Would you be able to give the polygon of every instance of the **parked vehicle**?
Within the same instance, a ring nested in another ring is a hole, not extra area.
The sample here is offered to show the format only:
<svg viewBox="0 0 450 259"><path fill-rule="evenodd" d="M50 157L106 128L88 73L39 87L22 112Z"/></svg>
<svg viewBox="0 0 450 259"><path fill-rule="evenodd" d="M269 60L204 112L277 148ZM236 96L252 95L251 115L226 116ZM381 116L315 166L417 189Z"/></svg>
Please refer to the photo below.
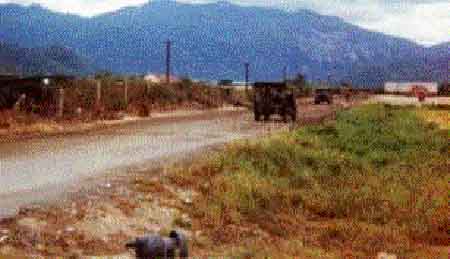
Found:
<svg viewBox="0 0 450 259"><path fill-rule="evenodd" d="M332 104L333 102L333 97L330 89L320 88L322 89L316 89L314 92L314 104L316 104L317 105L322 103L325 102L328 104Z"/></svg>
<svg viewBox="0 0 450 259"><path fill-rule="evenodd" d="M271 115L277 114L282 117L283 121L287 122L289 117L295 122L297 118L297 109L296 100L295 96L294 89L288 87L286 83L270 82L258 82L254 84L254 115L256 121L260 121L263 116L265 121L269 120Z"/></svg>

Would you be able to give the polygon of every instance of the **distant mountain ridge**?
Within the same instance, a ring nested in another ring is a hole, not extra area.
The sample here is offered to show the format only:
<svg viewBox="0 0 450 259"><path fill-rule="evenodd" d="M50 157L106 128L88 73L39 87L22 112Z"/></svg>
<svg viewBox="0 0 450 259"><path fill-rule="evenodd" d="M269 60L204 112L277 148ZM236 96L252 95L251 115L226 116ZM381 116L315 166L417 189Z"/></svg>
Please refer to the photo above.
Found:
<svg viewBox="0 0 450 259"><path fill-rule="evenodd" d="M67 48L58 46L54 46L43 48L23 48L0 42L0 73L11 73L25 75L65 74L76 75L88 74L93 72L93 65L82 59L73 51Z"/></svg>
<svg viewBox="0 0 450 259"><path fill-rule="evenodd" d="M256 7L244 7L224 2L197 5L177 3L172 1L156 1L137 7L129 7L91 18L55 13L38 6L25 7L11 4L0 5L0 40L7 42L19 42L26 47L43 47L55 45L65 46L90 59L95 67L120 73L162 73L164 69L164 40L173 40L173 69L176 74L203 79L242 79L244 71L243 62L251 63L251 80L281 80L283 67L287 65L290 75L301 72L313 80L351 81L357 84L371 86L380 84L380 80L427 78L442 81L447 77L448 67L442 68L440 64L442 59L449 59L444 44L429 49L410 41L366 30L350 24L337 17L323 16L310 11L287 12L275 9ZM430 72L431 68L439 70Z"/></svg>

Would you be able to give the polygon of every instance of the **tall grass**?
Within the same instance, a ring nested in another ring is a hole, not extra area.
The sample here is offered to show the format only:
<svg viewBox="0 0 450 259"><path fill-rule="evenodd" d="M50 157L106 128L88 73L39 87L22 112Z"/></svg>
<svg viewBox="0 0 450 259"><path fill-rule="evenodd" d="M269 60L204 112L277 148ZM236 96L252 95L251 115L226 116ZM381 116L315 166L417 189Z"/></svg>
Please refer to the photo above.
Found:
<svg viewBox="0 0 450 259"><path fill-rule="evenodd" d="M420 240L430 244L448 244L447 231L450 223L448 205L448 186L450 162L448 156L448 141L446 132L420 118L414 109L378 105L370 105L338 113L336 121L319 126L312 126L258 141L246 141L228 146L224 152L211 159L206 165L192 168L173 177L178 184L195 184L202 194L195 203L194 212L203 226L210 226L214 237L227 242L223 229L244 222L255 222L273 234L284 236L297 233L305 215L326 220L342 220L355 223L337 225L331 234L325 234L326 239L358 240L361 249L372 254L374 249L392 246L395 240ZM409 247L406 243L396 248L402 254L401 248ZM361 237L361 231L367 231L368 237ZM376 238L380 239L377 244L373 243Z"/></svg>

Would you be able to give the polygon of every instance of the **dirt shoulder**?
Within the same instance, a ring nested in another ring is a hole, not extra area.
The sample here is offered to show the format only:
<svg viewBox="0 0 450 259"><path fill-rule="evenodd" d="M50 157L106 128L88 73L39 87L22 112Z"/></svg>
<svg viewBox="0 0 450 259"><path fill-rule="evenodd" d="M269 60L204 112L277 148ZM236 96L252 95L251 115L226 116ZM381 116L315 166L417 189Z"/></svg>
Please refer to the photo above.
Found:
<svg viewBox="0 0 450 259"><path fill-rule="evenodd" d="M14 123L7 127L0 127L0 143L5 142L11 142L35 138L39 138L53 136L66 136L70 135L83 134L87 132L102 130L134 123L142 121L153 121L163 123L170 120L197 119L217 115L218 113L237 114L244 112L247 109L240 107L228 106L226 107L211 109L181 109L169 111L154 112L148 117L131 116L124 114L119 116L121 119L103 120L85 121L73 119L56 121L58 120L49 119L35 118L33 122L27 123ZM5 117L11 116L6 113L3 114L4 120L9 120Z"/></svg>

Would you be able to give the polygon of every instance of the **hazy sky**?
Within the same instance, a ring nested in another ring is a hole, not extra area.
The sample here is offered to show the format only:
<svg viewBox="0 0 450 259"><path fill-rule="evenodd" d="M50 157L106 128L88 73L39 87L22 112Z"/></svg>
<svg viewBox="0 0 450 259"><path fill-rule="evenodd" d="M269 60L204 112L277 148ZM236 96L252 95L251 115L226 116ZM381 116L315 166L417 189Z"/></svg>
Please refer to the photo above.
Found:
<svg viewBox="0 0 450 259"><path fill-rule="evenodd" d="M450 0L229 0L229 2L245 5L273 6L285 9L294 10L300 8L307 8L318 12L322 14L335 15L343 18L347 21L365 28L411 39L420 43L427 45L450 41ZM144 4L149 0L0 0L0 3L16 3L25 4L38 3L51 9L63 12L69 12L79 14L85 16L90 16L101 13L118 9L125 6ZM197 3L216 2L208 0L179 0L179 2Z"/></svg>

